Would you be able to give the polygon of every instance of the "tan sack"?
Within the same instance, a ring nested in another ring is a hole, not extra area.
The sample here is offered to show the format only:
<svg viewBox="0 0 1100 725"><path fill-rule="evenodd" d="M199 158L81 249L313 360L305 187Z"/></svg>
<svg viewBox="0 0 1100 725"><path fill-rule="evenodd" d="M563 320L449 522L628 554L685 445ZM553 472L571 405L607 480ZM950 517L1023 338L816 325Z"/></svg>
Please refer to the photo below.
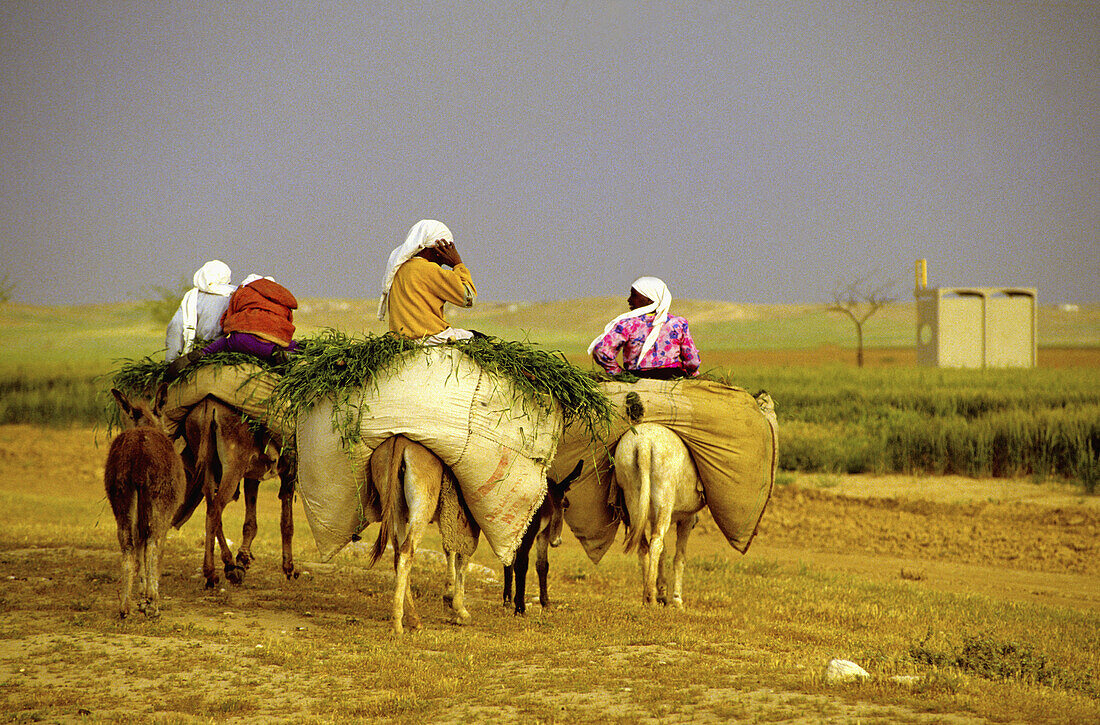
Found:
<svg viewBox="0 0 1100 725"><path fill-rule="evenodd" d="M549 473L558 481L582 459L585 463L581 476L570 486L565 519L593 562L598 563L615 538L620 518L612 505L610 458L620 436L635 422L651 422L667 426L683 440L695 462L710 512L731 546L744 554L750 545L772 489L778 458L778 434L770 398L760 403L745 390L706 380L659 381L643 379L635 383L607 382L599 384L618 413L604 441L596 440L580 426L567 427Z"/></svg>
<svg viewBox="0 0 1100 725"><path fill-rule="evenodd" d="M285 440L294 433L293 426L287 424L282 415L269 415L268 398L279 379L278 375L266 371L258 365L239 364L235 365L205 365L198 368L191 374L171 384L168 388L164 412L165 422L170 436L174 435L175 431L192 407L209 395L244 413L248 417L261 422L274 434Z"/></svg>
<svg viewBox="0 0 1100 725"><path fill-rule="evenodd" d="M398 433L424 444L452 469L468 509L495 553L505 564L511 564L525 528L546 494L546 473L563 428L559 405L547 406L525 401L508 380L487 372L465 354L450 346L438 346L412 351L394 371L381 373L375 381L352 393L347 403L321 402L297 420L298 490L322 560L330 559L372 520L367 469L370 453L387 438Z"/></svg>

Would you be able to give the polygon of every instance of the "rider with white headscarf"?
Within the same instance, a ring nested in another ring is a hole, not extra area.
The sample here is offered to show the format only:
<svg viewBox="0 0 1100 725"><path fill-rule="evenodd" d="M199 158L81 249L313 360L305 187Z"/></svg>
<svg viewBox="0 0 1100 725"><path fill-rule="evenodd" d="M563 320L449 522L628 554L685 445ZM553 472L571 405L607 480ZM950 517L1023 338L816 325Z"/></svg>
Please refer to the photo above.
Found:
<svg viewBox="0 0 1100 725"><path fill-rule="evenodd" d="M603 369L613 376L624 371L639 377L666 379L697 376L701 362L685 318L669 314L672 296L664 282L656 277L641 277L632 284L628 303L630 310L609 322L600 336L596 337L588 347L588 352ZM617 359L621 350L623 359L621 367Z"/></svg>
<svg viewBox="0 0 1100 725"><path fill-rule="evenodd" d="M444 304L449 303L463 307L471 307L476 299L476 291L471 274L455 247L453 235L446 225L436 220L421 220L411 228L404 243L393 250L389 256L378 313L380 321L389 318L389 330L408 338L421 340L428 344L438 344L447 340L468 339L474 335L471 331L451 327L444 315Z"/></svg>
<svg viewBox="0 0 1100 725"><path fill-rule="evenodd" d="M221 335L221 316L228 306L230 298L236 287L230 283L232 270L221 260L211 260L203 265L193 276L194 287L185 294L175 314L168 325L166 333L166 361L170 362L191 350L197 342L213 340Z"/></svg>

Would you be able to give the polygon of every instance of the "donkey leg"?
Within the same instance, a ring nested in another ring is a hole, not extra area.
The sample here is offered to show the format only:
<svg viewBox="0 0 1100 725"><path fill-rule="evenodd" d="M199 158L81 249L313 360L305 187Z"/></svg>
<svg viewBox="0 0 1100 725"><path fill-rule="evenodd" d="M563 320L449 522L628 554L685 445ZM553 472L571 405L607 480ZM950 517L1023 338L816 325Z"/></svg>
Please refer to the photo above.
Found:
<svg viewBox="0 0 1100 725"><path fill-rule="evenodd" d="M396 541L402 542L395 553L397 574L395 592L404 590L404 614L408 619L410 628L419 629L421 622L411 588L410 575L415 554L429 525L436 518L439 507L443 471L441 462L425 448L409 446L403 452L404 468L403 491L406 517L398 522ZM395 625L399 623L402 613L395 600L394 615ZM401 631L395 626L396 633Z"/></svg>
<svg viewBox="0 0 1100 725"><path fill-rule="evenodd" d="M456 560L458 556L457 552L450 551L446 551L447 566L446 577L446 586L443 597L443 600L448 603L452 603L455 595L456 580L457 576L456 569L457 564Z"/></svg>
<svg viewBox="0 0 1100 725"><path fill-rule="evenodd" d="M402 635L404 630L403 622L405 614L407 608L412 609L412 613L415 617L415 606L412 602L412 594L409 582L412 560L412 550L411 543L406 538L404 543L394 551L395 580L391 616L393 634ZM419 627L419 619L417 618L414 625L410 620L410 626Z"/></svg>
<svg viewBox="0 0 1100 725"><path fill-rule="evenodd" d="M422 479L418 478L419 471L413 466L407 466L406 471L406 498L408 505L408 525L405 529L402 543L399 550L398 571L405 587L404 604L404 612L412 629L420 629L421 622L411 588L411 572L416 551L436 513L439 497L438 477L433 488L430 483L424 488ZM398 581L396 586L401 586L402 582ZM395 617L398 614L395 607Z"/></svg>
<svg viewBox="0 0 1100 725"><path fill-rule="evenodd" d="M663 521L657 521L650 527L649 540L649 550L647 566L647 573L645 599L645 603L651 605L657 603L657 584L659 579L661 559L664 553L664 537L668 526L662 526Z"/></svg>
<svg viewBox="0 0 1100 725"><path fill-rule="evenodd" d="M206 581L205 587L209 589L216 587L219 582L219 577L214 564L214 546L215 540L220 534L220 511L215 510L218 505L216 494L209 494L207 498L204 547L203 572Z"/></svg>
<svg viewBox="0 0 1100 725"><path fill-rule="evenodd" d="M697 515L693 514L677 522L677 538L676 549L673 564L673 588L672 603L675 608L684 609L682 593L683 575L685 566L689 536L697 521Z"/></svg>
<svg viewBox="0 0 1100 725"><path fill-rule="evenodd" d="M421 628L422 622L417 610L415 599L411 587L411 574L416 548L410 535L400 549L398 567L398 580L395 584L395 588L403 588L403 612L399 612L395 603L395 621L406 620L409 628L415 630ZM401 633L396 628L396 632Z"/></svg>
<svg viewBox="0 0 1100 725"><path fill-rule="evenodd" d="M513 566L514 570L514 584L515 588L514 603L514 614L517 616L525 614L526 608L526 578L529 566L530 547L521 545L515 554L515 558Z"/></svg>
<svg viewBox="0 0 1100 725"><path fill-rule="evenodd" d="M233 489L227 484L225 476L217 491L207 497L206 537L203 570L206 579L206 588L213 588L220 582L215 563L214 545L217 541L224 570L228 581L239 583L239 579L232 578L236 570L232 554L223 532L222 519L224 510L235 491L236 483L232 483Z"/></svg>
<svg viewBox="0 0 1100 725"><path fill-rule="evenodd" d="M245 516L242 529L242 541L235 558L236 565L240 570L240 576L243 580L244 574L249 568L253 560L251 547L257 533L257 497L260 480L246 477L243 484L245 511Z"/></svg>
<svg viewBox="0 0 1100 725"><path fill-rule="evenodd" d="M223 568L227 581L238 585L242 583L245 575L245 568L238 564L224 534L223 525L224 510L236 497L244 472L243 465L229 465L223 471L222 483L219 487L218 496L220 504L217 512L216 533L218 544L220 549ZM246 526L248 514L246 510Z"/></svg>
<svg viewBox="0 0 1100 725"><path fill-rule="evenodd" d="M536 563L535 565L539 583L539 600L541 608L548 608L550 605L548 595L547 581L549 568L548 557L548 550L549 546L553 545L550 539L551 535L549 528L539 533L535 542L536 550Z"/></svg>
<svg viewBox="0 0 1100 725"><path fill-rule="evenodd" d="M514 564L504 566L503 579L503 589L502 604L506 607L513 603L513 590Z"/></svg>
<svg viewBox="0 0 1100 725"><path fill-rule="evenodd" d="M466 624L471 620L471 616L464 604L464 592L469 563L469 559L466 555L453 553L455 579L451 604L456 624Z"/></svg>
<svg viewBox="0 0 1100 725"><path fill-rule="evenodd" d="M641 576L642 594L642 601L643 605L648 604L646 597L649 567L650 557L650 549L649 544L644 535L639 542L637 550L639 562L639 568Z"/></svg>
<svg viewBox="0 0 1100 725"><path fill-rule="evenodd" d="M161 544L155 531L145 543L145 551L144 558L146 593L144 598L145 602L144 612L146 616L154 618L159 616L159 573Z"/></svg>
<svg viewBox="0 0 1100 725"><path fill-rule="evenodd" d="M668 550L666 545L662 544L661 555L657 563L656 596L656 602L664 605L668 605L667 588L666 567L668 556Z"/></svg>
<svg viewBox="0 0 1100 725"><path fill-rule="evenodd" d="M133 550L134 564L137 575L137 594L138 602L137 609L146 614L149 596L148 592L149 586L147 564L147 554L148 540L138 542Z"/></svg>
<svg viewBox="0 0 1100 725"><path fill-rule="evenodd" d="M132 598L133 580L136 573L136 557L131 533L128 527L124 530L121 526L118 533L120 542L121 558L120 584L119 597L119 614L122 619L129 616L132 610Z"/></svg>
<svg viewBox="0 0 1100 725"><path fill-rule="evenodd" d="M299 575L295 568L292 545L294 532L293 509L294 483L294 474L286 474L280 473L281 483L279 495L281 506L280 527L282 547L282 569L287 579L296 579Z"/></svg>

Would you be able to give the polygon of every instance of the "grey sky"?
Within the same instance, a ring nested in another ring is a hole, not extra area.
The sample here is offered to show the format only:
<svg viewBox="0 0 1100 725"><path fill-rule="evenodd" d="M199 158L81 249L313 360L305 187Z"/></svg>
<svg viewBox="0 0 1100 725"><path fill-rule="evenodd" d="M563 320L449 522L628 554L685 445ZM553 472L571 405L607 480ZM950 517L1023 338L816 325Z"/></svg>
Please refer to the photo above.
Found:
<svg viewBox="0 0 1100 725"><path fill-rule="evenodd" d="M484 300L540 300L621 294L641 274L661 276L676 296L758 303L819 302L837 280L867 272L897 279L899 296L909 296L915 258L928 258L930 285L1037 286L1043 303L1100 300L1100 133L1100 3L905 2L744 3L554 2L325 2L65 2L0 2L0 261L18 300L49 305L139 299L150 285L172 286L211 257L227 261L237 281L251 271L273 275L301 297L372 297L378 294L386 256L418 218L438 218L450 226Z"/></svg>

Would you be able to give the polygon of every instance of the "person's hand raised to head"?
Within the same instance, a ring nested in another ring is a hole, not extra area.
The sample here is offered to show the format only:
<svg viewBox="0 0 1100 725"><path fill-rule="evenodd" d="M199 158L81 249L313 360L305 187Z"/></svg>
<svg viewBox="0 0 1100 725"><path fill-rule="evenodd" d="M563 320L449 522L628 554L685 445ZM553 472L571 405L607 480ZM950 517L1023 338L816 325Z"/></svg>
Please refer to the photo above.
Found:
<svg viewBox="0 0 1100 725"><path fill-rule="evenodd" d="M453 241L441 240L434 248L437 252L438 262L453 267L462 263L461 257Z"/></svg>

